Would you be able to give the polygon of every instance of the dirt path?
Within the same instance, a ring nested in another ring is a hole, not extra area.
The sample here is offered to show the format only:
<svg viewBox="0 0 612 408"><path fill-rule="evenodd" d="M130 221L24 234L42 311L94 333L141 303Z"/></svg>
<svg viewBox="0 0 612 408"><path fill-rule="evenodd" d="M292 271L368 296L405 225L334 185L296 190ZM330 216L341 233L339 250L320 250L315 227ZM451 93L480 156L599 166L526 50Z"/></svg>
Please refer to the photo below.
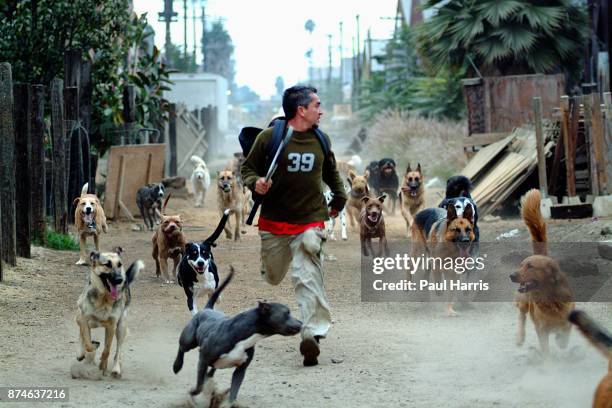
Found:
<svg viewBox="0 0 612 408"><path fill-rule="evenodd" d="M511 303L478 303L457 318L444 318L441 304L411 303L361 303L360 298L360 262L358 237L352 232L348 242L331 242L326 249L339 260L326 263L326 284L334 319L329 337L324 340L318 367L302 368L297 338L273 337L258 344L255 356L239 395L241 404L252 407L335 407L344 406L367 407L442 407L589 407L596 383L606 370L606 362L576 332L572 334L569 351L555 351L553 362L542 364L532 349L537 343L532 326L528 322L527 345L521 349L515 347L516 311ZM69 388L70 402L62 406L122 406L185 407L187 391L195 382L196 352L188 353L184 370L175 376L171 370L179 334L190 317L182 289L176 285L162 285L154 276L154 265L150 256L150 233L133 232L127 223L111 223L109 234L102 239L103 250L119 244L124 247L126 260L143 259L148 266L134 286L134 298L129 317L130 332L124 357L124 376L120 381L106 378L101 381L72 380L69 373L77 348L77 328L73 320L77 299L88 276L88 268L74 266L79 254L35 248L33 260L19 259L18 267L8 271L5 282L0 285L0 324L1 330L0 385L21 386L61 386ZM215 256L224 276L231 262L239 273L224 295L220 308L230 315L253 306L258 299L285 302L297 314L297 308L289 279L276 288L266 284L258 277L259 241L255 230L251 229L238 244L221 237ZM193 209L190 200L172 199L169 212L180 211L186 220L186 235L192 240L206 238L218 220L213 194L209 194L206 209ZM561 238L571 232L585 240L597 240L595 234L611 220L551 222L550 234ZM515 240L527 240L527 233L518 219L481 224L481 239L485 241L513 228L521 230ZM589 303L579 305L612 329L611 304ZM405 233L403 220L396 216L388 219L390 239L401 239ZM214 377L223 389L229 386L231 371L223 370ZM101 332L94 331L94 337L101 338Z"/></svg>

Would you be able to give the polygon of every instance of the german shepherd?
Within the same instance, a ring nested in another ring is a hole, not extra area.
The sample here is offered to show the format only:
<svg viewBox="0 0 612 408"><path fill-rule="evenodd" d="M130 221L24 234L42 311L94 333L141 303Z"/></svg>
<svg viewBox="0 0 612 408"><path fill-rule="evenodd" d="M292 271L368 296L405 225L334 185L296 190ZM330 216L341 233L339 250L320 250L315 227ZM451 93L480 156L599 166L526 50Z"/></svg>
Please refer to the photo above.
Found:
<svg viewBox="0 0 612 408"><path fill-rule="evenodd" d="M409 163L402 182L399 195L400 207L401 213L406 222L408 234L410 234L412 222L415 215L423 208L425 201L425 192L423 176L421 169L420 163L418 163L416 170L412 170Z"/></svg>
<svg viewBox="0 0 612 408"><path fill-rule="evenodd" d="M425 254L439 259L453 258L465 258L469 257L471 247L475 241L473 222L473 208L469 204L464 210L462 215L458 215L454 206L449 204L446 210L438 208L427 208L416 214L411 229L412 251L413 258ZM434 268L431 272L436 283L440 283L442 278L446 281L457 278L457 274L453 271ZM453 316L458 315L453 307L453 302L449 299L447 303L447 316Z"/></svg>
<svg viewBox="0 0 612 408"><path fill-rule="evenodd" d="M528 312L534 324L542 353L546 358L549 354L549 334L555 331L557 343L560 348L566 348L569 340L571 326L567 319L574 306L572 295L566 276L560 269L558 262L547 256L547 242L546 225L540 210L540 192L536 189L531 189L521 200L521 215L530 232L534 254L521 262L519 270L510 275L510 280L519 284L516 306L519 310L519 326L517 338L517 345L523 345L525 338L525 323Z"/></svg>
<svg viewBox="0 0 612 408"><path fill-rule="evenodd" d="M569 316L569 321L577 326L578 328L591 344L597 348L609 360L608 372L601 380L595 392L593 403L593 408L612 408L612 335L594 321L585 313L578 310L573 310Z"/></svg>
<svg viewBox="0 0 612 408"><path fill-rule="evenodd" d="M121 378L121 358L124 341L128 331L126 317L131 298L130 286L134 281L138 274L144 267L144 263L140 260L135 261L125 272L121 258L123 251L119 246L114 252L104 253L92 251L90 257L92 264L89 280L78 300L78 311L75 320L80 330L80 350L76 360L82 361L88 353L95 352L97 346L91 341L91 328L105 327L105 342L99 365L100 370L106 375L112 340L116 335L117 341L112 377Z"/></svg>

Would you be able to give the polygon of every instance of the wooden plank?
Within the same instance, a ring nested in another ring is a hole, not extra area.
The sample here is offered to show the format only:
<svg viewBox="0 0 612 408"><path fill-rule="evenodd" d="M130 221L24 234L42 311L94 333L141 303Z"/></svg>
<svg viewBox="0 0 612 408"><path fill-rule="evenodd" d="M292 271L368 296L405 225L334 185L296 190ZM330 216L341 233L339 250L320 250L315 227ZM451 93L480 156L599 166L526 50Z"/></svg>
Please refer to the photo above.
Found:
<svg viewBox="0 0 612 408"><path fill-rule="evenodd" d="M534 119L536 135L536 144L538 163L538 167L539 185L542 196L544 198L548 197L548 190L546 176L546 164L544 152L544 138L542 124L542 102L540 97L534 97L533 101Z"/></svg>
<svg viewBox="0 0 612 408"><path fill-rule="evenodd" d="M15 220L16 230L16 252L19 257L31 258L30 246L31 242L30 228L31 216L31 190L29 173L31 168L30 160L31 152L31 141L30 137L31 115L30 109L31 87L29 84L16 84L13 86L14 102L15 149L15 155L16 173L21 176L16 178L15 192L16 204Z"/></svg>
<svg viewBox="0 0 612 408"><path fill-rule="evenodd" d="M63 233L67 233L67 187L65 166L66 158L66 143L64 118L63 87L63 80L55 78L51 84L52 129L53 151L53 184L54 216L54 227L57 232Z"/></svg>
<svg viewBox="0 0 612 408"><path fill-rule="evenodd" d="M576 179L575 171L576 163L576 148L580 116L580 99L575 97L569 99L569 112L568 116L569 122L567 159L566 167L568 170L568 192L573 192L572 197L576 195L576 185L575 187Z"/></svg>
<svg viewBox="0 0 612 408"><path fill-rule="evenodd" d="M574 157L571 156L569 142L569 111L570 107L569 102L569 97L565 95L561 97L561 140L563 144L565 159L567 195L573 197L576 195L574 174L573 170L574 166Z"/></svg>
<svg viewBox="0 0 612 408"><path fill-rule="evenodd" d="M171 176L177 176L177 123L176 104L170 104L169 119L169 147L170 151L169 174Z"/></svg>
<svg viewBox="0 0 612 408"><path fill-rule="evenodd" d="M592 108L590 96L584 96L582 100L584 107L584 116L585 138L587 140L589 168L590 186L591 193L594 197L599 195L599 187L597 165L597 161L595 157L595 152L593 136Z"/></svg>
<svg viewBox="0 0 612 408"><path fill-rule="evenodd" d="M476 177L487 164L501 153L516 136L512 134L500 141L492 144L484 148L477 153L461 172L464 175L474 181Z"/></svg>
<svg viewBox="0 0 612 408"><path fill-rule="evenodd" d="M164 172L165 144L145 144L141 145L112 146L109 153L105 199L103 205L107 218L112 219L120 217L122 211L119 200L131 214L140 214L136 202L136 193L139 188L150 182L159 182L164 178ZM126 171L121 175L121 157L126 163ZM119 196L120 187L123 193Z"/></svg>
<svg viewBox="0 0 612 408"><path fill-rule="evenodd" d="M7 63L0 63L0 201L1 205L0 230L0 259L12 266L16 266L15 197L15 137L13 119L13 90L11 64ZM0 281L2 279L0 266Z"/></svg>
<svg viewBox="0 0 612 408"><path fill-rule="evenodd" d="M606 169L607 165L606 158L604 155L604 126L601 107L601 103L599 93L595 93L591 95L592 109L592 140L597 172L598 190L601 195L607 195L607 180Z"/></svg>
<svg viewBox="0 0 612 408"><path fill-rule="evenodd" d="M467 148L477 146L486 146L504 139L511 133L508 132L499 132L495 133L477 133L467 136L463 137L463 144L464 148Z"/></svg>
<svg viewBox="0 0 612 408"><path fill-rule="evenodd" d="M46 228L45 211L46 207L45 158L44 142L45 134L44 111L45 102L44 89L44 85L32 85L31 112L31 169L30 173L31 197L32 218L31 225L31 231L32 239L40 242L44 244Z"/></svg>

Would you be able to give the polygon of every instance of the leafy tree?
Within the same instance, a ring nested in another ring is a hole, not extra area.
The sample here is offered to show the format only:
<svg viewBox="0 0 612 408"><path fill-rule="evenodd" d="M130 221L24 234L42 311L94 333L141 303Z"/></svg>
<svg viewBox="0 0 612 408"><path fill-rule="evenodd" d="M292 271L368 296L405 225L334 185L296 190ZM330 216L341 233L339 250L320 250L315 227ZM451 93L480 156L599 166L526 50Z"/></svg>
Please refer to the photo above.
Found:
<svg viewBox="0 0 612 408"><path fill-rule="evenodd" d="M360 97L361 115L368 119L372 119L377 113L390 109L402 111L409 111L426 116L456 119L463 115L464 109L460 80L464 73L463 69L443 69L435 76L427 76L421 66L415 47L415 35L412 29L404 26L397 36L387 45L386 54L380 62L386 65L385 72L373 72L370 78L360 84L361 88Z"/></svg>
<svg viewBox="0 0 612 408"><path fill-rule="evenodd" d="M588 32L586 8L583 1L567 0L536 1L531 0L427 0L423 7L438 7L437 13L421 26L419 38L420 48L430 67L434 69L445 67L461 67L471 59L483 75L500 75L565 72L575 81L579 78L585 38Z"/></svg>
<svg viewBox="0 0 612 408"><path fill-rule="evenodd" d="M213 23L211 29L206 31L204 38L204 71L220 75L228 80L229 89L232 89L235 74L234 67L234 63L232 56L234 49L231 38L220 20Z"/></svg>
<svg viewBox="0 0 612 408"><path fill-rule="evenodd" d="M188 73L192 73L197 72L198 66L194 58L193 54L184 55L182 49L174 44L170 44L164 56L167 65L172 68L178 71Z"/></svg>

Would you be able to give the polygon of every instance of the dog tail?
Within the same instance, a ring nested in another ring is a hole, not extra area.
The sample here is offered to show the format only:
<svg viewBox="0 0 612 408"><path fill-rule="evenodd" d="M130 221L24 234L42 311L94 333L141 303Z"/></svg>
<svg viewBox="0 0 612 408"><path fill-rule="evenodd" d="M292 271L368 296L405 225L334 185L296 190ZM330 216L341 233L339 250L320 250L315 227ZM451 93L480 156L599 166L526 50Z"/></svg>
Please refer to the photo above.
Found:
<svg viewBox="0 0 612 408"><path fill-rule="evenodd" d="M232 265L231 267L230 265L230 273L217 289L215 291L209 299L205 307L207 309L213 309L215 303L226 286L229 284L232 279L235 272L235 270Z"/></svg>
<svg viewBox="0 0 612 408"><path fill-rule="evenodd" d="M82 196L88 193L88 183L85 183L82 187L81 192L81 196Z"/></svg>
<svg viewBox="0 0 612 408"><path fill-rule="evenodd" d="M211 236L210 236L204 241L213 244L218 238L222 232L229 218L230 211L229 209L225 209L223 213L223 215L217 227Z"/></svg>
<svg viewBox="0 0 612 408"><path fill-rule="evenodd" d="M165 214L165 210L168 202L171 196L171 193L169 193L164 202L162 207L161 212L163 214Z"/></svg>
<svg viewBox="0 0 612 408"><path fill-rule="evenodd" d="M206 164L204 160L199 157L195 155L192 155L190 159L193 164L196 165L201 165L206 166Z"/></svg>
<svg viewBox="0 0 612 408"><path fill-rule="evenodd" d="M540 210L541 197L538 189L530 189L521 200L521 215L526 225L530 232L533 245L533 250L534 254L547 255L547 240L546 225Z"/></svg>
<svg viewBox="0 0 612 408"><path fill-rule="evenodd" d="M591 344L604 354L608 359L612 359L612 335L599 325L583 311L575 310L570 313L568 319L569 321L578 327L578 328ZM612 363L609 368L612 369Z"/></svg>

